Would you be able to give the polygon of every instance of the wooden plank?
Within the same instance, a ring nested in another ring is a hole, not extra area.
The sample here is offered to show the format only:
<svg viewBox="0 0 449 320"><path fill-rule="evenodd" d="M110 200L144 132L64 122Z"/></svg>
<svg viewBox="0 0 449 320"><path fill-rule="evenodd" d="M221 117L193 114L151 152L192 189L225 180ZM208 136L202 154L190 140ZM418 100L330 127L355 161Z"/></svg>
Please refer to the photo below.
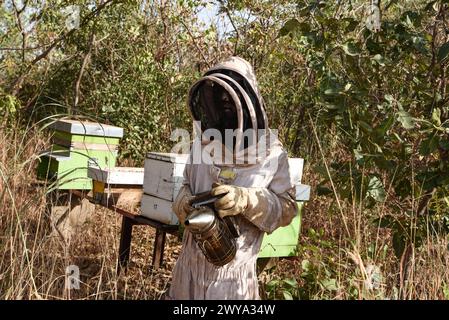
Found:
<svg viewBox="0 0 449 320"><path fill-rule="evenodd" d="M151 219L138 215L137 215L108 203L109 204L103 206L115 211L123 216L122 219L119 250L117 266L117 273L119 274L122 268L126 267L129 261L132 238L132 231L133 225L148 225L156 228L156 233L153 251L152 268L159 269L163 262L165 242L166 240L166 233L168 233L179 236L178 231L178 225L167 225ZM77 190L73 190L72 193L93 202L95 202L93 197L87 195Z"/></svg>
<svg viewBox="0 0 449 320"><path fill-rule="evenodd" d="M105 205L101 205L108 208L122 215L132 219L137 215L130 212L117 207L115 205L108 203ZM76 190L73 190L72 192L77 195L84 198L87 198L90 202L95 203L96 203L94 198L90 196L86 195L83 195L80 191Z"/></svg>
<svg viewBox="0 0 449 320"><path fill-rule="evenodd" d="M157 229L159 229L165 232L176 235L178 232L178 226L176 225L168 225L139 215L135 216L134 217L135 224L148 225L149 225Z"/></svg>
<svg viewBox="0 0 449 320"><path fill-rule="evenodd" d="M141 202L142 195L143 191L141 188L131 188L127 189L123 188L110 188L106 187L104 193L95 194L95 199L99 199L99 204L106 207L109 205L113 205L126 210L130 212L131 214L136 215L141 214L138 208Z"/></svg>
<svg viewBox="0 0 449 320"><path fill-rule="evenodd" d="M132 236L132 230L133 224L132 219L125 216L124 215L122 219L121 234L120 239L119 254L117 268L117 273L119 274L122 268L126 268L129 261L130 252Z"/></svg>
<svg viewBox="0 0 449 320"><path fill-rule="evenodd" d="M101 205L115 211L116 212L133 220L133 224L146 225L152 226L152 227L160 229L168 233L173 234L177 234L178 230L178 225L168 225L142 216L128 211L120 208L112 204L106 205ZM95 203L93 197L83 194L77 190L73 190L72 192L77 195L81 197L89 199L91 202Z"/></svg>
<svg viewBox="0 0 449 320"><path fill-rule="evenodd" d="M166 232L163 231L159 229L156 229L156 235L154 243L152 267L155 269L159 269L162 264L163 260L164 251L166 235Z"/></svg>

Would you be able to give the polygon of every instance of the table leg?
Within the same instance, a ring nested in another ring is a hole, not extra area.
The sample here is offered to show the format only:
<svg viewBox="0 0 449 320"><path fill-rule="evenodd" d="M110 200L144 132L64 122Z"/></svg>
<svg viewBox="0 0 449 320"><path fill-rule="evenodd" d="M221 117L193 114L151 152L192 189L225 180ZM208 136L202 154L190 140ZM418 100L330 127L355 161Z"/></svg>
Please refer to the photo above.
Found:
<svg viewBox="0 0 449 320"><path fill-rule="evenodd" d="M154 269L158 269L162 265L165 243L166 236L166 232L158 229L157 227L156 229L156 235L154 243L153 256L153 258L152 265Z"/></svg>
<svg viewBox="0 0 449 320"><path fill-rule="evenodd" d="M123 215L122 221L120 241L119 252L118 263L117 268L117 272L120 273L121 268L127 266L129 259L131 243L132 235L132 231L133 223L131 219Z"/></svg>

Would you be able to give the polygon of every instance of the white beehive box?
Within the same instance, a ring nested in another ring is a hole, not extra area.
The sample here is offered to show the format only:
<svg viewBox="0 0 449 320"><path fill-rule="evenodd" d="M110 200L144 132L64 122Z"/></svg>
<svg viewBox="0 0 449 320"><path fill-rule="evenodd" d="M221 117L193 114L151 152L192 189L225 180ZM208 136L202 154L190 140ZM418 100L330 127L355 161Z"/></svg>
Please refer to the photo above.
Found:
<svg viewBox="0 0 449 320"><path fill-rule="evenodd" d="M156 196L156 197L170 201L174 201L174 200L183 180L183 171L188 158L188 154L158 153L150 152L146 158L144 168L144 183L143 188L145 194Z"/></svg>
<svg viewBox="0 0 449 320"><path fill-rule="evenodd" d="M147 154L144 166L144 176L143 189L144 193L142 197L141 208L141 214L149 218L168 224L178 224L178 220L176 216L172 211L172 204L182 185L184 168L188 158L188 154L160 153L152 152Z"/></svg>
<svg viewBox="0 0 449 320"><path fill-rule="evenodd" d="M178 221L177 216L172 211L172 206L173 202L150 195L143 193L141 203L141 214L146 217L170 225L177 225Z"/></svg>
<svg viewBox="0 0 449 320"><path fill-rule="evenodd" d="M289 167L291 179L296 188L296 201L308 201L310 197L310 186L308 185L301 184L303 169L304 159L300 158L289 158Z"/></svg>

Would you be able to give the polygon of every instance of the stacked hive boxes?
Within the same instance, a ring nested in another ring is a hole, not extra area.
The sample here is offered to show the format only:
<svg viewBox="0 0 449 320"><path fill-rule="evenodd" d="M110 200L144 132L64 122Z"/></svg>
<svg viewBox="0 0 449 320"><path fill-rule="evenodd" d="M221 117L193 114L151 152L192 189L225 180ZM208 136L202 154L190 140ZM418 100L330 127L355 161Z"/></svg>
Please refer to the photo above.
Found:
<svg viewBox="0 0 449 320"><path fill-rule="evenodd" d="M141 208L141 214L147 217L161 222L167 224L174 225L178 224L178 220L176 216L172 211L172 204L182 185L184 168L188 158L188 154L159 153L149 152L146 158L144 168L144 193L142 197Z"/></svg>
<svg viewBox="0 0 449 320"><path fill-rule="evenodd" d="M93 122L73 120L58 120L48 127L53 130L52 143L51 149L41 155L41 161L38 167L38 177L42 179L50 179L56 183L55 188L60 189L92 189L92 179L87 176L89 164L104 168L111 168L115 167L117 155L117 151L120 138L123 137L123 129L118 127Z"/></svg>

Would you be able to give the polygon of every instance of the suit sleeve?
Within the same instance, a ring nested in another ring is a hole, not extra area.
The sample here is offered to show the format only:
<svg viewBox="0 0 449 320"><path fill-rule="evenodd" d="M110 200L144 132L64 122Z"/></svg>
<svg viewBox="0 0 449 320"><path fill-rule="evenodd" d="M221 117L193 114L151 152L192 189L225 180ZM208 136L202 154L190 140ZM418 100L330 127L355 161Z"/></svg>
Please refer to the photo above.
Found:
<svg viewBox="0 0 449 320"><path fill-rule="evenodd" d="M278 168L268 188L248 188L248 202L247 207L243 214L248 220L261 230L268 233L271 233L278 228L290 224L293 218L297 215L298 209L295 197L295 186L292 182L290 175L287 153L284 150L278 159Z"/></svg>

